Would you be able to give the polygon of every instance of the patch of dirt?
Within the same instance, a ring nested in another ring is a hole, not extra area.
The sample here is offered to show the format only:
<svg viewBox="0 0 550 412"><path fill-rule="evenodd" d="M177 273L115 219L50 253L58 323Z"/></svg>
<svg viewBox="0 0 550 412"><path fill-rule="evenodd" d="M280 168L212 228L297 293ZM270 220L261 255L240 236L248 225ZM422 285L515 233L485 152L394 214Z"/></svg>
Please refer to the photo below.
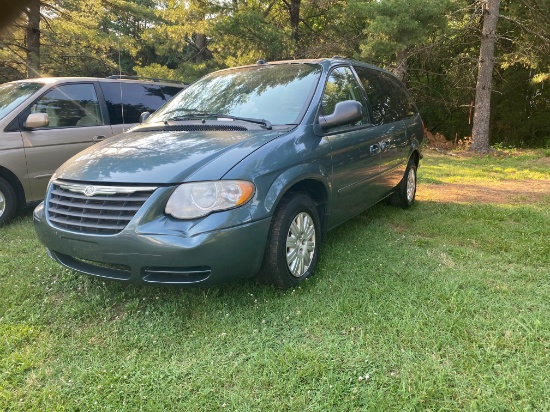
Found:
<svg viewBox="0 0 550 412"><path fill-rule="evenodd" d="M530 180L524 181L504 180L502 181L492 182L488 188L487 181L479 184L474 183L462 184L458 183L438 184L420 184L417 193L417 199L420 201L429 201L445 203L463 203L504 204L517 205L540 201L546 196L550 196L550 181Z"/></svg>
<svg viewBox="0 0 550 412"><path fill-rule="evenodd" d="M428 148L443 151L447 151L458 150L462 151L467 150L471 147L472 139L470 136L466 136L459 138L457 134L453 139L448 139L443 135L439 133L432 133L427 131L425 136L424 143Z"/></svg>
<svg viewBox="0 0 550 412"><path fill-rule="evenodd" d="M550 157L542 157L544 158L537 159L535 163L539 163L543 165L550 166Z"/></svg>
<svg viewBox="0 0 550 412"><path fill-rule="evenodd" d="M481 153L473 152L469 150L472 142L472 138L467 136L462 138L457 137L453 140L448 140L442 135L438 133L434 134L427 132L426 136L423 143L425 149L437 152L444 155L456 157L473 157L480 156L503 157L512 157L530 153L536 153L536 149L509 149L511 150L503 149L491 148L487 153ZM546 165L550 165L550 156L539 158L536 162Z"/></svg>

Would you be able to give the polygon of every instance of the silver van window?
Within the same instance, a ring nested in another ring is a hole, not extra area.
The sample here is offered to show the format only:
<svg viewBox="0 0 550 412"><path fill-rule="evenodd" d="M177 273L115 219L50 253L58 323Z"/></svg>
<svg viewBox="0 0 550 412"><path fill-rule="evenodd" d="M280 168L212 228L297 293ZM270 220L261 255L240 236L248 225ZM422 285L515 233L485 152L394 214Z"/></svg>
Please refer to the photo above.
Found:
<svg viewBox="0 0 550 412"><path fill-rule="evenodd" d="M72 127L76 126L80 127L104 125L94 85L90 83L83 84L69 84L58 86L51 90L39 99L31 108L31 113L46 113L49 118L49 124L48 128L65 127Z"/></svg>

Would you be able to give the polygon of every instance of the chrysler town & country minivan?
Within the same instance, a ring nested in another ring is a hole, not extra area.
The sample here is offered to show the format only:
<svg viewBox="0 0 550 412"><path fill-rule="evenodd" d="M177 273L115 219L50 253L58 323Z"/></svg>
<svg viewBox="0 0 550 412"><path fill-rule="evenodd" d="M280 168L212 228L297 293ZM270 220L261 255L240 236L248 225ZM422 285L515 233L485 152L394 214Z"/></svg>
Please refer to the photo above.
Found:
<svg viewBox="0 0 550 412"><path fill-rule="evenodd" d="M219 71L201 78L131 131L102 142L76 155L57 170L50 182L45 201L34 210L36 233L53 258L62 265L89 275L126 282L179 284L205 284L256 275L262 280L283 288L296 285L313 274L318 260L321 241L326 232L387 197L395 205L409 207L415 202L416 174L420 159L423 127L420 115L403 85L390 73L370 65L346 59L335 58L265 63Z"/></svg>

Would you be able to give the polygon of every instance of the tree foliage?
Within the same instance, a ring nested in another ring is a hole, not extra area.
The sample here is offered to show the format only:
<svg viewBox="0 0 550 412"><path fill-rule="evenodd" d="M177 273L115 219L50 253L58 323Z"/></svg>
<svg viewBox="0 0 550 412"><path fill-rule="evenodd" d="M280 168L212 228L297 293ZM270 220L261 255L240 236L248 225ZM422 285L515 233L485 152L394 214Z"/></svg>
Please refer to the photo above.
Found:
<svg viewBox="0 0 550 412"><path fill-rule="evenodd" d="M436 36L441 36L445 34L448 23L448 19L446 15L450 10L451 4L449 0L390 0L367 2L355 0L350 3L350 8L364 16L365 24L364 34L365 38L360 41L361 57L369 59L380 59L385 65L395 67L396 74L403 80L407 81L408 71L408 57L414 53L416 48L422 47L434 40Z"/></svg>
<svg viewBox="0 0 550 412"><path fill-rule="evenodd" d="M253 63L260 59L271 60L341 56L354 58L385 67L404 79L415 98L428 128L451 139L459 139L472 134L476 80L484 0L230 0L40 0L39 43L35 52L28 30L31 20L29 12L32 1L27 0L27 13L23 13L0 33L0 82L28 77L32 65L42 75L102 76L122 74L178 79L192 81L206 73L220 68ZM550 145L550 118L547 114L550 100L550 0L502 0L495 45L495 63L490 124L491 143L520 146Z"/></svg>

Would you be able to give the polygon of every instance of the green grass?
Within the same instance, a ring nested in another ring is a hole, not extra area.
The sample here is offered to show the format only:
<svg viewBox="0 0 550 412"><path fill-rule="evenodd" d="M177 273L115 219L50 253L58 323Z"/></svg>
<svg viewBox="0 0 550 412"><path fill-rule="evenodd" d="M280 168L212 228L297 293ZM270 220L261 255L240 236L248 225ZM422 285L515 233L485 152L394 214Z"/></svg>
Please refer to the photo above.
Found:
<svg viewBox="0 0 550 412"><path fill-rule="evenodd" d="M520 181L527 180L550 180L550 162L549 155L539 151L524 152L520 155L512 153L511 155L503 151L501 155L489 156L460 156L461 152L457 151L458 156L451 160L446 156L437 155L432 152L425 152L425 154L432 159L421 166L423 173L419 177L429 183L467 183L483 181L516 180Z"/></svg>
<svg viewBox="0 0 550 412"><path fill-rule="evenodd" d="M422 200L409 211L378 205L328 234L316 276L294 290L280 291L245 280L217 287L189 289L131 286L94 279L66 270L49 259L34 234L29 211L0 232L0 410L19 411L57 410L78 411L265 411L274 410L297 411L443 411L550 411L550 199L547 195L538 203L521 205L468 205ZM422 182L450 182L457 176L491 182L508 178L511 167L526 179L550 179L548 167L540 163L542 153L509 157L457 158L427 152L419 172Z"/></svg>

